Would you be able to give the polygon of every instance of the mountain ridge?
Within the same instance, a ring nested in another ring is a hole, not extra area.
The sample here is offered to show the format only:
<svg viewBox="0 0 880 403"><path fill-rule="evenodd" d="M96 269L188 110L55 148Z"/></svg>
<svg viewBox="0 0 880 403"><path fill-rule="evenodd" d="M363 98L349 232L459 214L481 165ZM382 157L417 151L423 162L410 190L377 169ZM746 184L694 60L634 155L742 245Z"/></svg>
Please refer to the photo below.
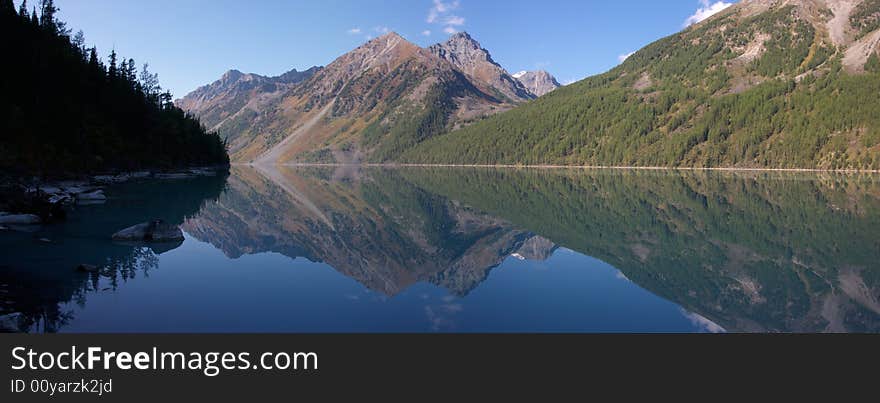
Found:
<svg viewBox="0 0 880 403"><path fill-rule="evenodd" d="M748 0L736 4L710 18L644 47L608 72L569 85L516 109L431 139L407 151L399 162L437 164L521 164L755 168L880 169L880 105L872 100L880 88L880 26L874 25L880 18L880 2L873 0Z"/></svg>
<svg viewBox="0 0 880 403"><path fill-rule="evenodd" d="M290 71L295 79L280 84L278 79L231 70L214 83L202 87L177 101L179 105L225 135L229 142L234 161L270 164L290 162L330 162L341 163L384 162L394 160L405 150L426 139L514 107L536 97L491 58L491 54L466 32L453 35L445 42L424 48L410 42L394 31L373 39L342 55L325 67L316 67L303 72Z"/></svg>

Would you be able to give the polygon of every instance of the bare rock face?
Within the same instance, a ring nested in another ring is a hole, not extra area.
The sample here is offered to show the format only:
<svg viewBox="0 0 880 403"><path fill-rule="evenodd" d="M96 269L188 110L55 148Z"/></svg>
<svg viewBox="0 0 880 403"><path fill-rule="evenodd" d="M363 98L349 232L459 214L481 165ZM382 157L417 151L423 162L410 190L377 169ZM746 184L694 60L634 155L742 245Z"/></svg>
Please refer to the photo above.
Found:
<svg viewBox="0 0 880 403"><path fill-rule="evenodd" d="M473 79L487 84L514 102L528 100L535 97L518 81L511 76L506 70L493 60L489 52L466 32L462 32L451 36L446 42L434 45L427 49L438 57L447 61Z"/></svg>
<svg viewBox="0 0 880 403"><path fill-rule="evenodd" d="M551 74L543 70L537 71L524 71L514 74L513 77L519 81L528 91L538 97L545 95L562 86Z"/></svg>
<svg viewBox="0 0 880 403"><path fill-rule="evenodd" d="M113 240L131 242L154 242L158 243L165 242L179 242L184 240L183 234L179 227L166 223L161 220L154 220L149 222L138 224L120 231L112 236Z"/></svg>
<svg viewBox="0 0 880 403"><path fill-rule="evenodd" d="M199 88L175 102L178 106L199 117L207 127L214 128L229 119L233 119L237 116L251 109L256 108L266 99L279 96L297 84L301 83L320 71L320 67L313 67L304 71L298 71L294 69L279 76L270 77L233 70L226 72L219 80Z"/></svg>

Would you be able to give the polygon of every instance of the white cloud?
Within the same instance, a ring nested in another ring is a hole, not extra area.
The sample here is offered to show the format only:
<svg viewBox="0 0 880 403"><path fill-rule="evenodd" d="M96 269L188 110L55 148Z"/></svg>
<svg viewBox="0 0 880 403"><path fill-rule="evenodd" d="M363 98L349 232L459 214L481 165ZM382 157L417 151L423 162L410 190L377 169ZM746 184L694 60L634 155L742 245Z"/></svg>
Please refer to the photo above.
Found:
<svg viewBox="0 0 880 403"><path fill-rule="evenodd" d="M458 27L465 25L465 18L455 14L453 12L460 8L460 1L458 0L449 1L437 0L433 0L433 5L429 10L426 20L429 24L436 24L444 27L442 31L448 34L453 34L458 32L457 26Z"/></svg>
<svg viewBox="0 0 880 403"><path fill-rule="evenodd" d="M378 26L374 28L374 31L381 34L386 34L392 31L391 30L391 29L386 26Z"/></svg>
<svg viewBox="0 0 880 403"><path fill-rule="evenodd" d="M352 35L356 35L361 33L362 32L361 28L352 28L347 31L348 34Z"/></svg>
<svg viewBox="0 0 880 403"><path fill-rule="evenodd" d="M465 20L464 18L459 16L452 15L447 17L445 17L443 22L445 25L456 26L461 26L465 24Z"/></svg>
<svg viewBox="0 0 880 403"><path fill-rule="evenodd" d="M716 1L710 4L710 0L700 0L701 7L698 8L694 14L687 18L687 19L684 23L684 28L702 21L718 13L731 6L733 3L722 1Z"/></svg>
<svg viewBox="0 0 880 403"><path fill-rule="evenodd" d="M422 35L427 36L429 36L433 33L429 30L424 30L426 31L422 31Z"/></svg>
<svg viewBox="0 0 880 403"><path fill-rule="evenodd" d="M630 52L628 53L619 55L618 57L618 61L621 63L623 62L635 53L636 52Z"/></svg>
<svg viewBox="0 0 880 403"><path fill-rule="evenodd" d="M441 0L433 0L433 7L429 10L429 14L426 21L429 23L433 23L437 22L440 17L444 16L454 10L458 9L460 5L459 0L455 0L451 2L444 2Z"/></svg>

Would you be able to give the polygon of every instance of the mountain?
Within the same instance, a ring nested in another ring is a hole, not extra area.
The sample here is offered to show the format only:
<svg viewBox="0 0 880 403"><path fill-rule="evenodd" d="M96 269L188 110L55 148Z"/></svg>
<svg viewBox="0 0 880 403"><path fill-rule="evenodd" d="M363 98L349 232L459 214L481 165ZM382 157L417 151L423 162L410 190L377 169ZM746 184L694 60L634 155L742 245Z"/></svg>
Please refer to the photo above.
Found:
<svg viewBox="0 0 880 403"><path fill-rule="evenodd" d="M514 102L520 102L535 98L535 94L528 91L521 82L512 77L506 70L493 60L489 52L466 32L461 32L453 35L445 42L431 46L427 49L436 56L447 61L475 81L488 84L497 94L501 98Z"/></svg>
<svg viewBox="0 0 880 403"><path fill-rule="evenodd" d="M341 163L382 162L396 159L404 151L426 139L511 108L534 97L491 59L490 55L466 34L454 36L446 43L424 50L393 32L370 41L333 61L328 66L293 75L297 78L280 84L278 80L232 71L211 85L199 89L180 100L178 105L199 117L227 138L233 161L267 164L290 162L332 162Z"/></svg>
<svg viewBox="0 0 880 403"><path fill-rule="evenodd" d="M465 295L487 278L490 271L511 255L532 260L546 260L557 247L551 241L512 226L506 222L426 192L405 182L398 172L391 170L357 170L350 175L339 169L320 167L302 170L288 167L233 167L234 176L230 178L224 194L217 200L206 204L200 213L187 220L183 227L187 233L220 249L229 257L237 258L245 254L276 252L292 258L303 257L315 262L323 262L372 290L391 296L396 295L417 282L429 282L445 288L457 295Z"/></svg>
<svg viewBox="0 0 880 403"><path fill-rule="evenodd" d="M276 77L267 77L255 74L246 74L236 70L231 70L224 74L222 78L209 85L201 87L174 102L180 107L197 116L208 128L217 128L228 119L245 114L249 111L259 111L261 106L290 90L293 86L309 78L321 69L319 67L313 67L305 71L300 72L295 69Z"/></svg>
<svg viewBox="0 0 880 403"><path fill-rule="evenodd" d="M880 2L873 0L744 0L704 21L644 47L611 71L561 88L519 108L425 142L404 154L398 161L420 163L612 165L772 168L880 169L880 103L874 101L880 89Z"/></svg>
<svg viewBox="0 0 880 403"><path fill-rule="evenodd" d="M135 61L111 52L106 63L100 59L96 48L86 48L83 33L71 37L65 23L56 19L54 2L41 2L42 14L29 14L25 6L17 13L11 1L5 0L0 5L0 35L8 40L0 41L0 51L5 57L0 69L0 176L72 176L118 170L162 169L201 165L224 165L229 163L223 143L217 133L208 133L200 123L170 102L171 95L160 90L157 76L146 71L137 72Z"/></svg>
<svg viewBox="0 0 880 403"><path fill-rule="evenodd" d="M522 71L513 75L512 77L519 81L526 90L538 97L545 95L553 91L562 86L551 74L543 70L536 71Z"/></svg>

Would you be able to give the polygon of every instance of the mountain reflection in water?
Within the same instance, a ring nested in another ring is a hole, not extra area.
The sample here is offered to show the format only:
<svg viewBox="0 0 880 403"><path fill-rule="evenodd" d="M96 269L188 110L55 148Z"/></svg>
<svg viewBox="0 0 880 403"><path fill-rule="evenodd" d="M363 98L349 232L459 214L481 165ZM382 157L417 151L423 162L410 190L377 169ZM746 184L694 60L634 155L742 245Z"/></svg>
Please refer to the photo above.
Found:
<svg viewBox="0 0 880 403"><path fill-rule="evenodd" d="M117 203L77 212L54 236L64 241L49 246L20 240L21 236L3 233L3 314L14 314L21 330L188 331L623 331L880 332L880 177L802 173L436 168L281 167L277 168L234 167L225 184L205 186L154 184L153 196L136 198L140 203ZM156 216L182 225L188 241L165 254L137 245L115 245L103 235ZM169 314L164 323L114 312L130 300L164 295ZM101 275L73 273L71 268L83 262L105 262ZM124 199L151 193L132 185L115 191ZM131 287L118 287L119 280L136 278L138 272L151 277L131 281ZM175 193L180 201L165 200Z"/></svg>

